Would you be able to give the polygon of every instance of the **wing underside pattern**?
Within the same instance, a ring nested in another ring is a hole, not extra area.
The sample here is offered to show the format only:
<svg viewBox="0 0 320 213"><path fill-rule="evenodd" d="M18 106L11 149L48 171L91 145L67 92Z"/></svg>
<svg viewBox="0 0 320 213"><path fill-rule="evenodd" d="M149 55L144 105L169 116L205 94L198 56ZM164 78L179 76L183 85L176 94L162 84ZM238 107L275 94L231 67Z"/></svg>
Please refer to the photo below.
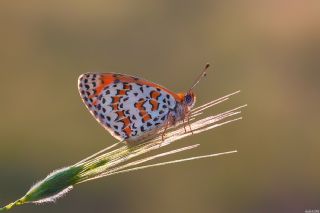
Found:
<svg viewBox="0 0 320 213"><path fill-rule="evenodd" d="M168 113L176 106L176 100L172 94L167 92L168 90L153 83L133 77L119 74L108 73L104 74L92 73L88 73L79 76L79 92L85 104L92 114L104 128L106 128L113 136L119 140L134 141L139 141L154 131L164 126L168 118Z"/></svg>

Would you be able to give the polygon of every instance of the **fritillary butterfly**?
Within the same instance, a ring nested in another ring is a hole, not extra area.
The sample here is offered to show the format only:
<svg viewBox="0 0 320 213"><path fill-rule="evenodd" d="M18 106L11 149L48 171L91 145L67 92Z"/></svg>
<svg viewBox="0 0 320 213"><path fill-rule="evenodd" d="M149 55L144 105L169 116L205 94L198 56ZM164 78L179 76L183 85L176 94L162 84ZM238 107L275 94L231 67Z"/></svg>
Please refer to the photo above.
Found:
<svg viewBox="0 0 320 213"><path fill-rule="evenodd" d="M185 93L175 93L168 89L158 84L136 77L128 75L115 73L90 73L82 74L78 80L78 87L81 98L91 113L102 126L111 133L112 136L121 141L131 142L135 143L143 141L152 137L160 130L164 128L164 133L168 126L174 125L181 121L187 120L191 109L195 105L196 98L192 90L202 77L206 75L206 69L210 66L207 64L201 74L190 89Z"/></svg>

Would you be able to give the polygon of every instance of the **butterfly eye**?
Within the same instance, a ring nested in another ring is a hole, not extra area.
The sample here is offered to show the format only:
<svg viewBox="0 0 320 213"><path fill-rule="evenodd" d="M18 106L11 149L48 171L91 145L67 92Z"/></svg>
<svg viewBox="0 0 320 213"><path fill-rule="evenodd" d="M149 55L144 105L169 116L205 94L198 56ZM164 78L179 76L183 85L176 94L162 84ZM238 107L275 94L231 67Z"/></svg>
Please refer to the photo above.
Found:
<svg viewBox="0 0 320 213"><path fill-rule="evenodd" d="M193 104L192 103L192 96L189 94L188 93L185 97L185 103L189 105Z"/></svg>

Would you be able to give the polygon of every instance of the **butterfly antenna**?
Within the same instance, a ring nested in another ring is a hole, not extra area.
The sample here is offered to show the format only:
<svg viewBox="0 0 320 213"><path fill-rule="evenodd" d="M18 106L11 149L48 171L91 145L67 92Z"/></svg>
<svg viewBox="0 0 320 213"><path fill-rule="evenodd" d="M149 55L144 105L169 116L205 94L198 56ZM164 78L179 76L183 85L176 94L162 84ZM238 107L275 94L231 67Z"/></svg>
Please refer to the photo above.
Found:
<svg viewBox="0 0 320 213"><path fill-rule="evenodd" d="M188 90L190 91L200 82L202 78L206 76L206 70L211 66L209 65L211 64L207 63L204 68L200 75L198 76L196 80L193 84L191 88Z"/></svg>

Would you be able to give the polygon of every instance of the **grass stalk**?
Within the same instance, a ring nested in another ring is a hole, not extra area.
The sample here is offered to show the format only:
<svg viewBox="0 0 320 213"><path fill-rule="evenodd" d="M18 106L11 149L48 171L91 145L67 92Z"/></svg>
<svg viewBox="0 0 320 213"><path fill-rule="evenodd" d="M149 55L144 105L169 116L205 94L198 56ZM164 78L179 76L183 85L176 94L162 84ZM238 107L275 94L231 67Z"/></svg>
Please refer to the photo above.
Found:
<svg viewBox="0 0 320 213"><path fill-rule="evenodd" d="M157 134L154 138L144 143L133 146L128 146L124 143L118 143L108 147L70 166L57 170L53 172L30 188L25 195L16 201L11 203L0 209L0 211L4 211L12 209L13 207L28 203L41 203L54 202L59 198L63 196L72 189L75 185L111 175L130 172L143 169L177 163L206 158L216 157L222 155L236 153L236 150L232 151L192 157L148 165L141 165L141 164L160 158L199 147L199 144L187 146L158 154L149 154L149 156L141 157L145 154L169 145L188 136L195 135L232 122L242 119L242 117L237 117L241 112L240 110L247 105L240 106L213 116L208 116L203 118L199 118L206 110L220 103L227 101L233 95L240 93L237 91L221 98L209 102L192 110L191 113L191 127L192 131L185 132L182 122L175 126L168 128L164 141L162 141L161 132ZM136 159L139 155L141 159Z"/></svg>

